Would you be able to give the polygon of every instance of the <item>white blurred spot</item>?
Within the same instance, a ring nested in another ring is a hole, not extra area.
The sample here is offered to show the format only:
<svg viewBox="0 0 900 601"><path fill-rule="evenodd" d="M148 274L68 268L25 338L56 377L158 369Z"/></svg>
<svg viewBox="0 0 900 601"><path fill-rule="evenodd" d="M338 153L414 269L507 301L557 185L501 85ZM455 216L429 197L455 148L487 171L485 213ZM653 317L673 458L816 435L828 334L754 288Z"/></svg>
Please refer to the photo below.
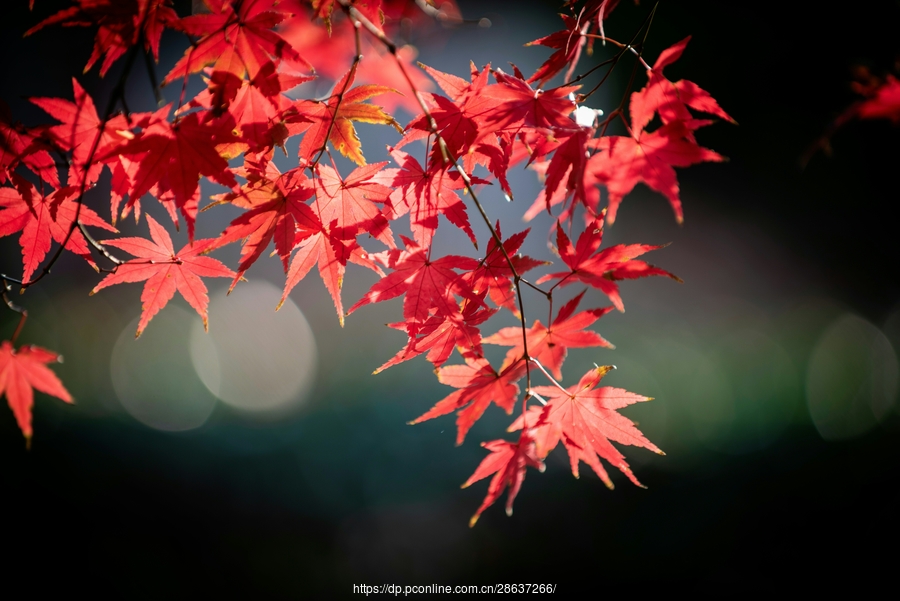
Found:
<svg viewBox="0 0 900 601"><path fill-rule="evenodd" d="M171 304L154 317L139 339L134 338L139 318L135 319L123 329L114 347L110 361L111 378L114 390L123 407L132 417L152 428L165 431L186 431L202 426L213 411L216 401L197 378L192 366L187 345L187 334L192 322L202 322L197 315Z"/></svg>
<svg viewBox="0 0 900 601"><path fill-rule="evenodd" d="M317 350L313 334L302 312L289 298L277 313L275 309L281 297L281 291L265 281L238 285L230 295L213 294L210 306L210 333L205 333L201 324L194 324L190 333L190 353L196 373L211 392L225 403L242 410L253 411L283 412L302 403L314 384L317 365Z"/></svg>
<svg viewBox="0 0 900 601"><path fill-rule="evenodd" d="M848 314L833 322L821 336L810 357L807 372L807 399L810 415L821 436L827 440L847 439L861 435L877 424L892 408L897 393L899 369L896 354L887 337L874 325L856 316Z"/></svg>
<svg viewBox="0 0 900 601"><path fill-rule="evenodd" d="M578 125L585 127L593 127L597 118L603 114L603 110L594 109L581 105L576 108L573 114L575 120Z"/></svg>

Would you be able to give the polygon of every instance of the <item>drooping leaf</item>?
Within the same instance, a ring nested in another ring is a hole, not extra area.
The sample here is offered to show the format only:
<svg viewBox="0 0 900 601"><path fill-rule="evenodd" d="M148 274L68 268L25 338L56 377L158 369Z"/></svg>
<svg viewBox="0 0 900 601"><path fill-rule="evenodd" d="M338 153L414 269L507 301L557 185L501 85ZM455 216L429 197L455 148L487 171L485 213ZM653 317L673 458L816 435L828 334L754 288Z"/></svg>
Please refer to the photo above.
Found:
<svg viewBox="0 0 900 601"><path fill-rule="evenodd" d="M466 364L444 366L437 370L439 381L458 389L437 403L427 412L409 423L415 424L459 410L456 422L458 430L456 444L461 445L468 431L492 402L508 413L512 412L519 393L519 388L516 382L526 374L525 362L520 361L497 372L485 358L466 358Z"/></svg>
<svg viewBox="0 0 900 601"><path fill-rule="evenodd" d="M491 453L479 464L473 475L461 486L464 488L493 474L485 499L470 520L469 525L473 527L483 511L493 504L501 495L504 490L509 487L506 506L506 514L511 517L513 503L525 478L526 468L530 466L543 472L546 467L537 455L534 441L529 435L527 430L523 430L518 441L514 443L503 440L495 440L481 444Z"/></svg>
<svg viewBox="0 0 900 601"><path fill-rule="evenodd" d="M692 132L708 122L694 120L690 122L674 121L652 132L642 132L639 137L623 136L605 136L599 139L596 145L598 152L592 156L587 167L608 190L608 222L613 224L619 206L624 196L632 191L636 184L643 183L667 197L679 223L683 222L683 212L679 192L679 187L674 167L684 167L702 162L721 162L725 158L713 151L702 147L692 140Z"/></svg>
<svg viewBox="0 0 900 601"><path fill-rule="evenodd" d="M687 107L722 118L733 123L734 121L718 104L710 94L692 82L683 79L673 83L662 74L665 67L675 62L681 55L690 39L690 36L661 52L653 68L648 73L649 80L645 87L631 96L629 107L631 118L631 127L635 136L639 136L655 114L659 114L661 120L664 125L677 120L690 121L693 117Z"/></svg>
<svg viewBox="0 0 900 601"><path fill-rule="evenodd" d="M343 327L345 317L340 294L347 262L351 262L368 268L383 276L380 269L354 239L345 239L335 230L336 222L332 222L330 227L324 228L299 242L296 253L291 261L288 271L284 290L279 308L290 292L309 272L317 264L320 276L334 303L341 326ZM353 311L352 307L348 314Z"/></svg>
<svg viewBox="0 0 900 601"><path fill-rule="evenodd" d="M495 304L505 308L518 315L519 310L515 293L511 279L514 275L510 262L519 276L535 268L548 263L520 254L519 250L530 230L526 230L512 235L503 242L502 249L493 237L489 240L485 257L476 269L464 274L463 278L476 294L486 292ZM498 236L502 238L499 219L494 226Z"/></svg>
<svg viewBox="0 0 900 601"><path fill-rule="evenodd" d="M318 176L314 181L316 186L316 197L311 207L316 213L322 223L336 222L338 228L344 231L348 237L354 237L361 232L366 232L393 249L395 245L389 225L379 205L384 205L393 190L377 181L377 175L388 162L360 166L344 178L334 169L326 165L317 165L315 169Z"/></svg>
<svg viewBox="0 0 900 601"><path fill-rule="evenodd" d="M574 102L568 97L581 86L564 86L546 91L533 89L525 80L507 74L496 68L494 75L498 83L485 88L483 94L499 101L485 117L489 121L499 127L510 127L517 124L540 128L575 128L576 124L568 117L576 107Z"/></svg>
<svg viewBox="0 0 900 601"><path fill-rule="evenodd" d="M526 46L539 45L555 49L555 51L527 81L531 83L538 82L541 86L568 66L566 77L567 81L579 58L586 41L583 34L587 32L590 22L582 22L574 16L560 15L564 22L565 29L543 37L528 43Z"/></svg>
<svg viewBox="0 0 900 601"><path fill-rule="evenodd" d="M535 407L527 415L516 420L509 430L521 429L523 425L535 429L537 457L543 459L561 440L569 455L571 468L574 476L579 477L578 462L584 460L610 489L614 487L600 460L604 459L620 470L636 485L641 486L623 456L611 443L616 443L643 447L659 454L664 454L638 430L632 421L619 414L617 410L634 403L653 400L618 388L608 387L595 388L612 366L603 366L590 371L582 377L579 383L563 391L555 386L536 386L532 389L550 402L543 408Z"/></svg>
<svg viewBox="0 0 900 601"><path fill-rule="evenodd" d="M59 379L46 365L53 362L61 362L62 358L54 352L32 345L23 346L16 350L10 341L3 341L0 347L0 394L5 394L9 405L26 440L30 440L33 434L32 423L33 389L56 397L67 403L74 403L72 398Z"/></svg>

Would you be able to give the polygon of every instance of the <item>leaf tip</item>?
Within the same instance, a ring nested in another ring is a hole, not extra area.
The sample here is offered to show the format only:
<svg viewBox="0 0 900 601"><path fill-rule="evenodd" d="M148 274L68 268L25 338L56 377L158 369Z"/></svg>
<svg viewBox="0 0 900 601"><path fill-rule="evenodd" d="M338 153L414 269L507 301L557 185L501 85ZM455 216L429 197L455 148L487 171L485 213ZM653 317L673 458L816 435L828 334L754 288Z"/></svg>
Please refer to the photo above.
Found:
<svg viewBox="0 0 900 601"><path fill-rule="evenodd" d="M470 517L469 523L469 527L472 528L477 522L480 516L480 514L474 514L471 519Z"/></svg>

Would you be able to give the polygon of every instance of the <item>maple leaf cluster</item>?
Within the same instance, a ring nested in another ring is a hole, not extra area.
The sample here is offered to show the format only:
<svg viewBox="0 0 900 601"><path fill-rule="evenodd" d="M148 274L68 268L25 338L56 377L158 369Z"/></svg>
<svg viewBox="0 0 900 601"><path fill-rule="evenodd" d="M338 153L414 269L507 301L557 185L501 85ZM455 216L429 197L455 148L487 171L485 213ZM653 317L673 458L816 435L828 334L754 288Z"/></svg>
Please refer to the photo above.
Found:
<svg viewBox="0 0 900 601"><path fill-rule="evenodd" d="M366 305L402 297L402 321L389 325L404 332L408 342L375 373L423 354L434 367L440 382L456 389L411 424L457 412L457 444L492 403L510 415L521 398L522 414L509 426L519 440L484 443L490 453L464 486L492 475L487 495L471 523L508 488L508 513L529 466L542 470L547 454L562 441L576 478L582 460L611 488L602 458L639 484L614 442L661 452L617 410L648 398L598 384L609 367L594 368L569 389L559 383L568 348L613 347L589 327L613 309L625 310L617 282L650 276L676 277L637 258L661 247L635 243L601 248L604 224L612 224L622 199L640 182L666 196L679 223L683 216L675 168L723 157L698 145L694 132L712 122L694 115L694 111L733 121L707 92L688 80L670 81L662 71L682 55L687 39L662 52L651 68L632 45L618 44L612 66L631 52L646 70L647 85L630 95L629 111L616 110L602 123L583 103L590 97L572 77L583 49L606 37L603 24L617 1L567 2L562 30L530 43L555 50L533 75L472 64L468 79L412 63L410 49L392 42L402 20L459 19L452 2L436 8L398 0L229 1L205 0L206 12L179 18L168 0L79 0L32 28L29 35L51 25L97 27L96 42L86 70L102 58L101 75L119 58L147 51L157 58L160 36L166 28L188 34L194 42L161 81L166 86L200 75L206 87L192 98L148 113L97 111L93 98L73 79L73 98L30 99L59 123L27 128L0 114L0 237L20 233L23 289L41 279L49 270L38 271L54 242L98 268L91 249L113 264L91 293L116 284L144 282L138 336L178 290L208 325L206 277L228 277L233 289L271 245L285 270L284 298L315 268L332 299L340 321ZM493 182L510 199L509 170L522 163L541 174L545 185L526 219L546 210L555 216L554 237L562 268L529 282L524 275L550 263L520 254L530 229L503 238L500 223L491 223L478 196ZM72 400L44 364L53 357L50 352L5 342L0 354L0 382L26 436L30 435L31 387ZM146 214L150 238L126 237L93 240L87 226L116 233L117 219L132 213L139 219L148 196L163 206L175 226L184 219L189 243L176 252L166 228ZM242 211L216 238L194 239L202 177L227 188L201 210L228 204ZM546 323L526 323L521 288L530 285L552 302L554 290L575 284L587 286ZM367 163L354 123L392 125L401 135L389 151L392 162ZM442 217L484 251L484 256L436 255L433 244ZM346 313L340 293L348 262L373 270L380 279ZM95 186L106 169L110 174L109 220L85 203L85 191ZM336 81L330 95L319 99L295 98L294 88L322 74ZM503 310L519 318L520 326L482 336L482 325ZM241 257L235 271L207 255L229 244L240 244ZM282 172L273 157L293 137L300 139L292 168ZM613 306L578 310L588 288L598 289ZM484 344L510 347L500 366L485 358ZM404 127L389 111L401 105L417 113ZM490 234L480 241L470 220L474 207ZM332 158L332 149L356 164L343 174ZM50 153L69 157L62 178ZM607 135L612 120L619 119L627 135ZM564 70L565 84L544 88ZM540 372L552 385L531 385ZM463 362L447 365L456 350ZM118 260L110 249L134 256Z"/></svg>

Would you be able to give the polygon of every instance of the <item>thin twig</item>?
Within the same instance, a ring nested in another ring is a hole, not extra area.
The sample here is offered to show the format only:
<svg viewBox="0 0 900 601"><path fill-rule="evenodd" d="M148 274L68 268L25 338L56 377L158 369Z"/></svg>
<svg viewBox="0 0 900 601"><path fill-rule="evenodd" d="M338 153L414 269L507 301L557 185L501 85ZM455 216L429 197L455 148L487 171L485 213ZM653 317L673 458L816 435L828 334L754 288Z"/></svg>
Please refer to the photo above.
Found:
<svg viewBox="0 0 900 601"><path fill-rule="evenodd" d="M612 65L600 82L591 89L588 93L578 95L578 102L581 103L597 91L603 84L610 75L618 62L626 51L632 50L636 47L635 43L639 35L644 31L644 37L637 47L642 49L635 54L643 61L641 56L642 50L647 38L652 21L658 6L658 1L651 10L650 13L641 26L635 33L630 43L621 49L614 58ZM623 97L623 101L628 97L627 92ZM609 116L606 121L608 123L610 118Z"/></svg>
<svg viewBox="0 0 900 601"><path fill-rule="evenodd" d="M82 234L89 243L106 258L116 266L120 265L124 262L110 253L105 246L94 239L87 230L83 223L79 221L78 226Z"/></svg>
<svg viewBox="0 0 900 601"><path fill-rule="evenodd" d="M630 52L637 57L646 70L651 71L653 70L646 62L641 55L641 54L633 45L622 43L607 37L595 34L584 34L584 37L602 40L602 41L610 43L620 48Z"/></svg>
<svg viewBox="0 0 900 601"><path fill-rule="evenodd" d="M615 57L605 60L591 68L587 71L571 80L565 84L567 86L575 84L581 81L590 75L595 71L604 66L611 63L615 63L618 58L614 56Z"/></svg>

